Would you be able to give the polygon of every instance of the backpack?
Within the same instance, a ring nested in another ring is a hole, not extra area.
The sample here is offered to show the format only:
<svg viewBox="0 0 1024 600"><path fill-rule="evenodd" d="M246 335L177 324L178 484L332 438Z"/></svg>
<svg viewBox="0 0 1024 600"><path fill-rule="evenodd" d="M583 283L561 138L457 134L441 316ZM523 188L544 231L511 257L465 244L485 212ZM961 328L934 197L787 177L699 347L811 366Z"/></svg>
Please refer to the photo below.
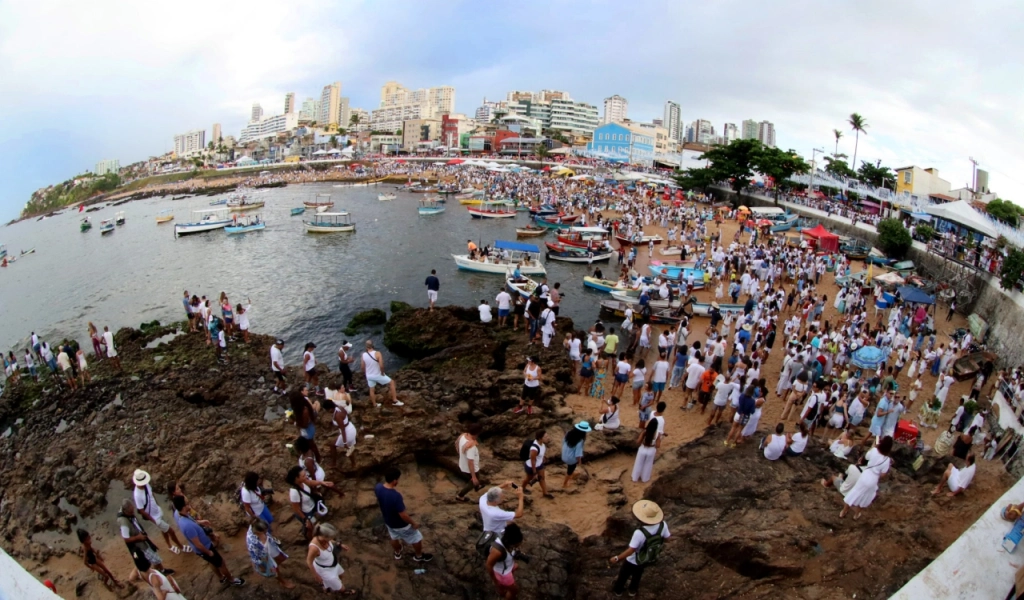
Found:
<svg viewBox="0 0 1024 600"><path fill-rule="evenodd" d="M501 537L496 532L490 531L484 531L477 540L476 545L476 549L479 555L486 558L489 554L492 546L501 547L494 543Z"/></svg>
<svg viewBox="0 0 1024 600"><path fill-rule="evenodd" d="M529 461L531 452L533 447L537 448L539 453L540 447L536 443L536 439L532 438L525 441L521 447L519 455L520 460L524 462Z"/></svg>
<svg viewBox="0 0 1024 600"><path fill-rule="evenodd" d="M644 527L639 528L645 539L644 544L636 553L636 558L638 566L644 566L652 564L656 562L664 546L664 540L662 533L664 527L664 523L659 523L657 531L652 534Z"/></svg>

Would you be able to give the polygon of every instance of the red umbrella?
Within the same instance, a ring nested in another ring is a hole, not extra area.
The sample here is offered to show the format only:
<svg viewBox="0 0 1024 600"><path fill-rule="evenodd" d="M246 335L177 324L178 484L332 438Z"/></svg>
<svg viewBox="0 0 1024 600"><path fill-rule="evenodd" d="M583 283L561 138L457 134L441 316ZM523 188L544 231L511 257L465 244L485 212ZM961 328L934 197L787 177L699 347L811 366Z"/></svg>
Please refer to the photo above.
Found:
<svg viewBox="0 0 1024 600"><path fill-rule="evenodd" d="M457 165L461 164L466 161L462 159L455 158L450 160L445 164L450 165Z"/></svg>
<svg viewBox="0 0 1024 600"><path fill-rule="evenodd" d="M551 170L550 167L551 166L544 166L541 170L546 172Z"/></svg>
<svg viewBox="0 0 1024 600"><path fill-rule="evenodd" d="M404 163L407 162L403 159L398 159L394 162L400 163Z"/></svg>
<svg viewBox="0 0 1024 600"><path fill-rule="evenodd" d="M773 225L772 221L765 219L759 219L757 223L758 227L762 227L769 226Z"/></svg>

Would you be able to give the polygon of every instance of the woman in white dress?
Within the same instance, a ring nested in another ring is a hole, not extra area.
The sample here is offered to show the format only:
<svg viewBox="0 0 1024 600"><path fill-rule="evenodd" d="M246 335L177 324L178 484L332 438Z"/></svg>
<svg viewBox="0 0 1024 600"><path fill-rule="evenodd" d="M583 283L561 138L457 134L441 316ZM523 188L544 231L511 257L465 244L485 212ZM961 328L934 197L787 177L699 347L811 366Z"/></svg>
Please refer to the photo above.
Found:
<svg viewBox="0 0 1024 600"><path fill-rule="evenodd" d="M638 439L639 447L632 473L632 481L635 482L641 481L647 483L650 479L652 474L653 464L657 450L660 446L660 436L658 435L659 421L653 418L648 421Z"/></svg>
<svg viewBox="0 0 1024 600"><path fill-rule="evenodd" d="M879 443L877 447L872 449L865 455L864 464L861 475L856 484L844 498L844 507L839 516L844 518L852 506L855 510L854 519L859 519L862 513L862 509L870 506L877 493L879 480L883 474L887 473L891 464L890 454L893 446L893 439L887 435Z"/></svg>
<svg viewBox="0 0 1024 600"><path fill-rule="evenodd" d="M334 391L327 389L325 393L328 399L323 402L323 406L329 410L333 408L332 422L339 431L339 435L332 449L335 461L337 457L337 451L343 448L350 459L353 470L356 465L356 459L354 454L357 436L357 431L352 419L354 407L350 395L342 390Z"/></svg>
<svg viewBox="0 0 1024 600"><path fill-rule="evenodd" d="M345 595L354 595L356 591L344 587L340 576L345 572L340 563L340 551L336 552L336 544L341 550L348 551L348 547L335 541L338 533L334 526L324 523L316 525L313 538L309 545L307 556L307 564L318 582L329 592L340 592Z"/></svg>

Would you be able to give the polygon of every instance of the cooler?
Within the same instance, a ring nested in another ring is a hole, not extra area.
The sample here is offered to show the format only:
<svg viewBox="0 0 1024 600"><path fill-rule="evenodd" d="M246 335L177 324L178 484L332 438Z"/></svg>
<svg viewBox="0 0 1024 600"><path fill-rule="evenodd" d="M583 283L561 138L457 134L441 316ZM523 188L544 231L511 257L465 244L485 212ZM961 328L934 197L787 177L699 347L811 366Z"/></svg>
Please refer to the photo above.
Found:
<svg viewBox="0 0 1024 600"><path fill-rule="evenodd" d="M900 420L895 428L894 437L894 441L906 444L914 444L919 436L919 428L910 421L904 420Z"/></svg>

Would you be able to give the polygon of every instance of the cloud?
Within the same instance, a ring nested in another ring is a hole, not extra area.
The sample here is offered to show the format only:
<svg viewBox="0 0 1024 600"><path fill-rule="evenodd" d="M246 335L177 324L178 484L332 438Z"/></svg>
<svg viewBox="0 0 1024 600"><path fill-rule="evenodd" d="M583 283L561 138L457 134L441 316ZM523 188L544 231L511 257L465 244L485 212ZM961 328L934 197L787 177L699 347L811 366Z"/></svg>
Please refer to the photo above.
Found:
<svg viewBox="0 0 1024 600"><path fill-rule="evenodd" d="M226 134L238 134L256 100L271 114L281 112L284 92L295 91L299 100L318 96L323 85L339 79L353 106L373 109L383 82L394 79L410 87L455 85L458 111L472 113L483 97L502 98L509 89L559 89L598 106L612 93L627 97L633 119L660 118L665 100L680 102L684 121L709 118L719 132L724 124L750 118L775 122L778 145L810 154L812 148L834 149L833 128L844 130L839 151L852 155L854 139L845 121L852 111L864 115L871 127L859 138L858 159L935 167L956 187L970 179L970 155L991 171L990 185L1003 195L1024 201L1023 153L1018 142L1024 123L1018 108L1024 80L1020 61L1023 12L1012 2L959 3L951 1L892 3L870 0L855 3L755 2L589 1L486 3L464 1L425 3L412 0L279 3L270 1L145 3L105 0L82 3L0 0L0 107L8 118L0 138L0 214L14 214L33 190L92 167L98 159L117 157L123 164L170 150L173 134L222 122Z"/></svg>

